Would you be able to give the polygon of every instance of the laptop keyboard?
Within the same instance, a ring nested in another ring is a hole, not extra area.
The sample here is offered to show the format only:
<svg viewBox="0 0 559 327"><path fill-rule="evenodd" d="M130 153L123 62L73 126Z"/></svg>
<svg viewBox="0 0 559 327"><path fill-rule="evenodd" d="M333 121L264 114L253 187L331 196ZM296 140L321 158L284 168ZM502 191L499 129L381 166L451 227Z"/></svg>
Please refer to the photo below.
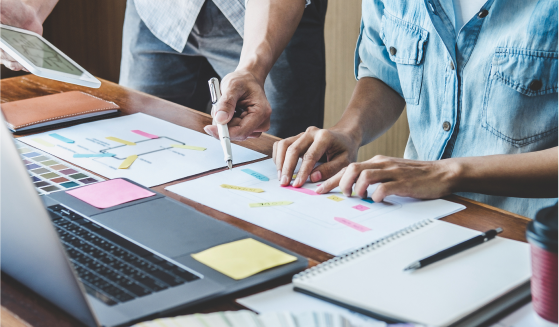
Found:
<svg viewBox="0 0 559 327"><path fill-rule="evenodd" d="M98 225L78 214L60 205L48 206L50 216L77 274L88 293L108 305L113 305L124 302L172 287L199 279L199 277L191 273L110 231Z"/></svg>

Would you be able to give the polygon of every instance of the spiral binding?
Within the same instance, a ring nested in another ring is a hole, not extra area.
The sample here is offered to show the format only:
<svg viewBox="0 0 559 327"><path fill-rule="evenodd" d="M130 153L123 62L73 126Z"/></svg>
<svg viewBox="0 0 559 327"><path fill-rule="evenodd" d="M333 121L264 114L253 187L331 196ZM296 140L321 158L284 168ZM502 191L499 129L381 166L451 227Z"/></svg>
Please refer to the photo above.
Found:
<svg viewBox="0 0 559 327"><path fill-rule="evenodd" d="M434 222L432 219L426 219L391 234L381 239L341 256L336 257L310 268L293 276L293 281L298 280L302 281L311 277L319 274L333 267L344 263L354 259L362 255L377 249L392 241L426 226Z"/></svg>

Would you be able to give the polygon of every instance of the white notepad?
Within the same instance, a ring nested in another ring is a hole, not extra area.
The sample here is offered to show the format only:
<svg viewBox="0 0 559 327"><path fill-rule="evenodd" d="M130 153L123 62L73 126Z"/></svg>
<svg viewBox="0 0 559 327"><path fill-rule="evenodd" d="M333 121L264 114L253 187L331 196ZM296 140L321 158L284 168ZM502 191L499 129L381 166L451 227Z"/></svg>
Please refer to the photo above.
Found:
<svg viewBox="0 0 559 327"><path fill-rule="evenodd" d="M493 306L494 310L500 310L529 296L529 281L531 274L529 244L499 237L446 259L412 272L404 272L404 268L414 262L480 234L476 231L441 221L427 220L345 256L332 259L295 276L293 282L296 289L369 315L436 326L447 326L464 319L482 319L475 314L482 312L481 308Z"/></svg>

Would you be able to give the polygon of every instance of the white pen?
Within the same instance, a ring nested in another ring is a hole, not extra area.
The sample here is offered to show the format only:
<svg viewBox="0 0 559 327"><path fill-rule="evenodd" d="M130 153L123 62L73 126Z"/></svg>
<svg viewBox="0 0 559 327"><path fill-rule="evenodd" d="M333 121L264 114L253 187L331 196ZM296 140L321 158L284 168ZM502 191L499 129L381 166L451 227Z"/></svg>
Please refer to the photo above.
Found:
<svg viewBox="0 0 559 327"><path fill-rule="evenodd" d="M230 170L232 169L232 153L230 140L228 128L227 124L216 124L218 129L219 138L221 143L224 154L224 160L226 161L227 165ZM212 118L217 110L216 105L219 100L221 96L219 80L216 78L212 78L208 81L210 90L212 102Z"/></svg>

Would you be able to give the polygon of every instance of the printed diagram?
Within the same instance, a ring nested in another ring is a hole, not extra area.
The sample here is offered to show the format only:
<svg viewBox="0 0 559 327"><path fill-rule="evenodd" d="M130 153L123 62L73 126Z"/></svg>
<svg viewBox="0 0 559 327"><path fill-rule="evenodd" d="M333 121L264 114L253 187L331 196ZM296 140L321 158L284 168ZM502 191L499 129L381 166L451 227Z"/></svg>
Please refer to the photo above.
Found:
<svg viewBox="0 0 559 327"><path fill-rule="evenodd" d="M100 153L110 153L116 155L112 158L119 160L124 160L130 156L137 155L138 157L157 152L172 149L174 145L187 145L180 141L164 136L160 136L159 138L153 139L149 139L133 142L136 144L132 146L124 144L113 147L107 148L100 150Z"/></svg>

